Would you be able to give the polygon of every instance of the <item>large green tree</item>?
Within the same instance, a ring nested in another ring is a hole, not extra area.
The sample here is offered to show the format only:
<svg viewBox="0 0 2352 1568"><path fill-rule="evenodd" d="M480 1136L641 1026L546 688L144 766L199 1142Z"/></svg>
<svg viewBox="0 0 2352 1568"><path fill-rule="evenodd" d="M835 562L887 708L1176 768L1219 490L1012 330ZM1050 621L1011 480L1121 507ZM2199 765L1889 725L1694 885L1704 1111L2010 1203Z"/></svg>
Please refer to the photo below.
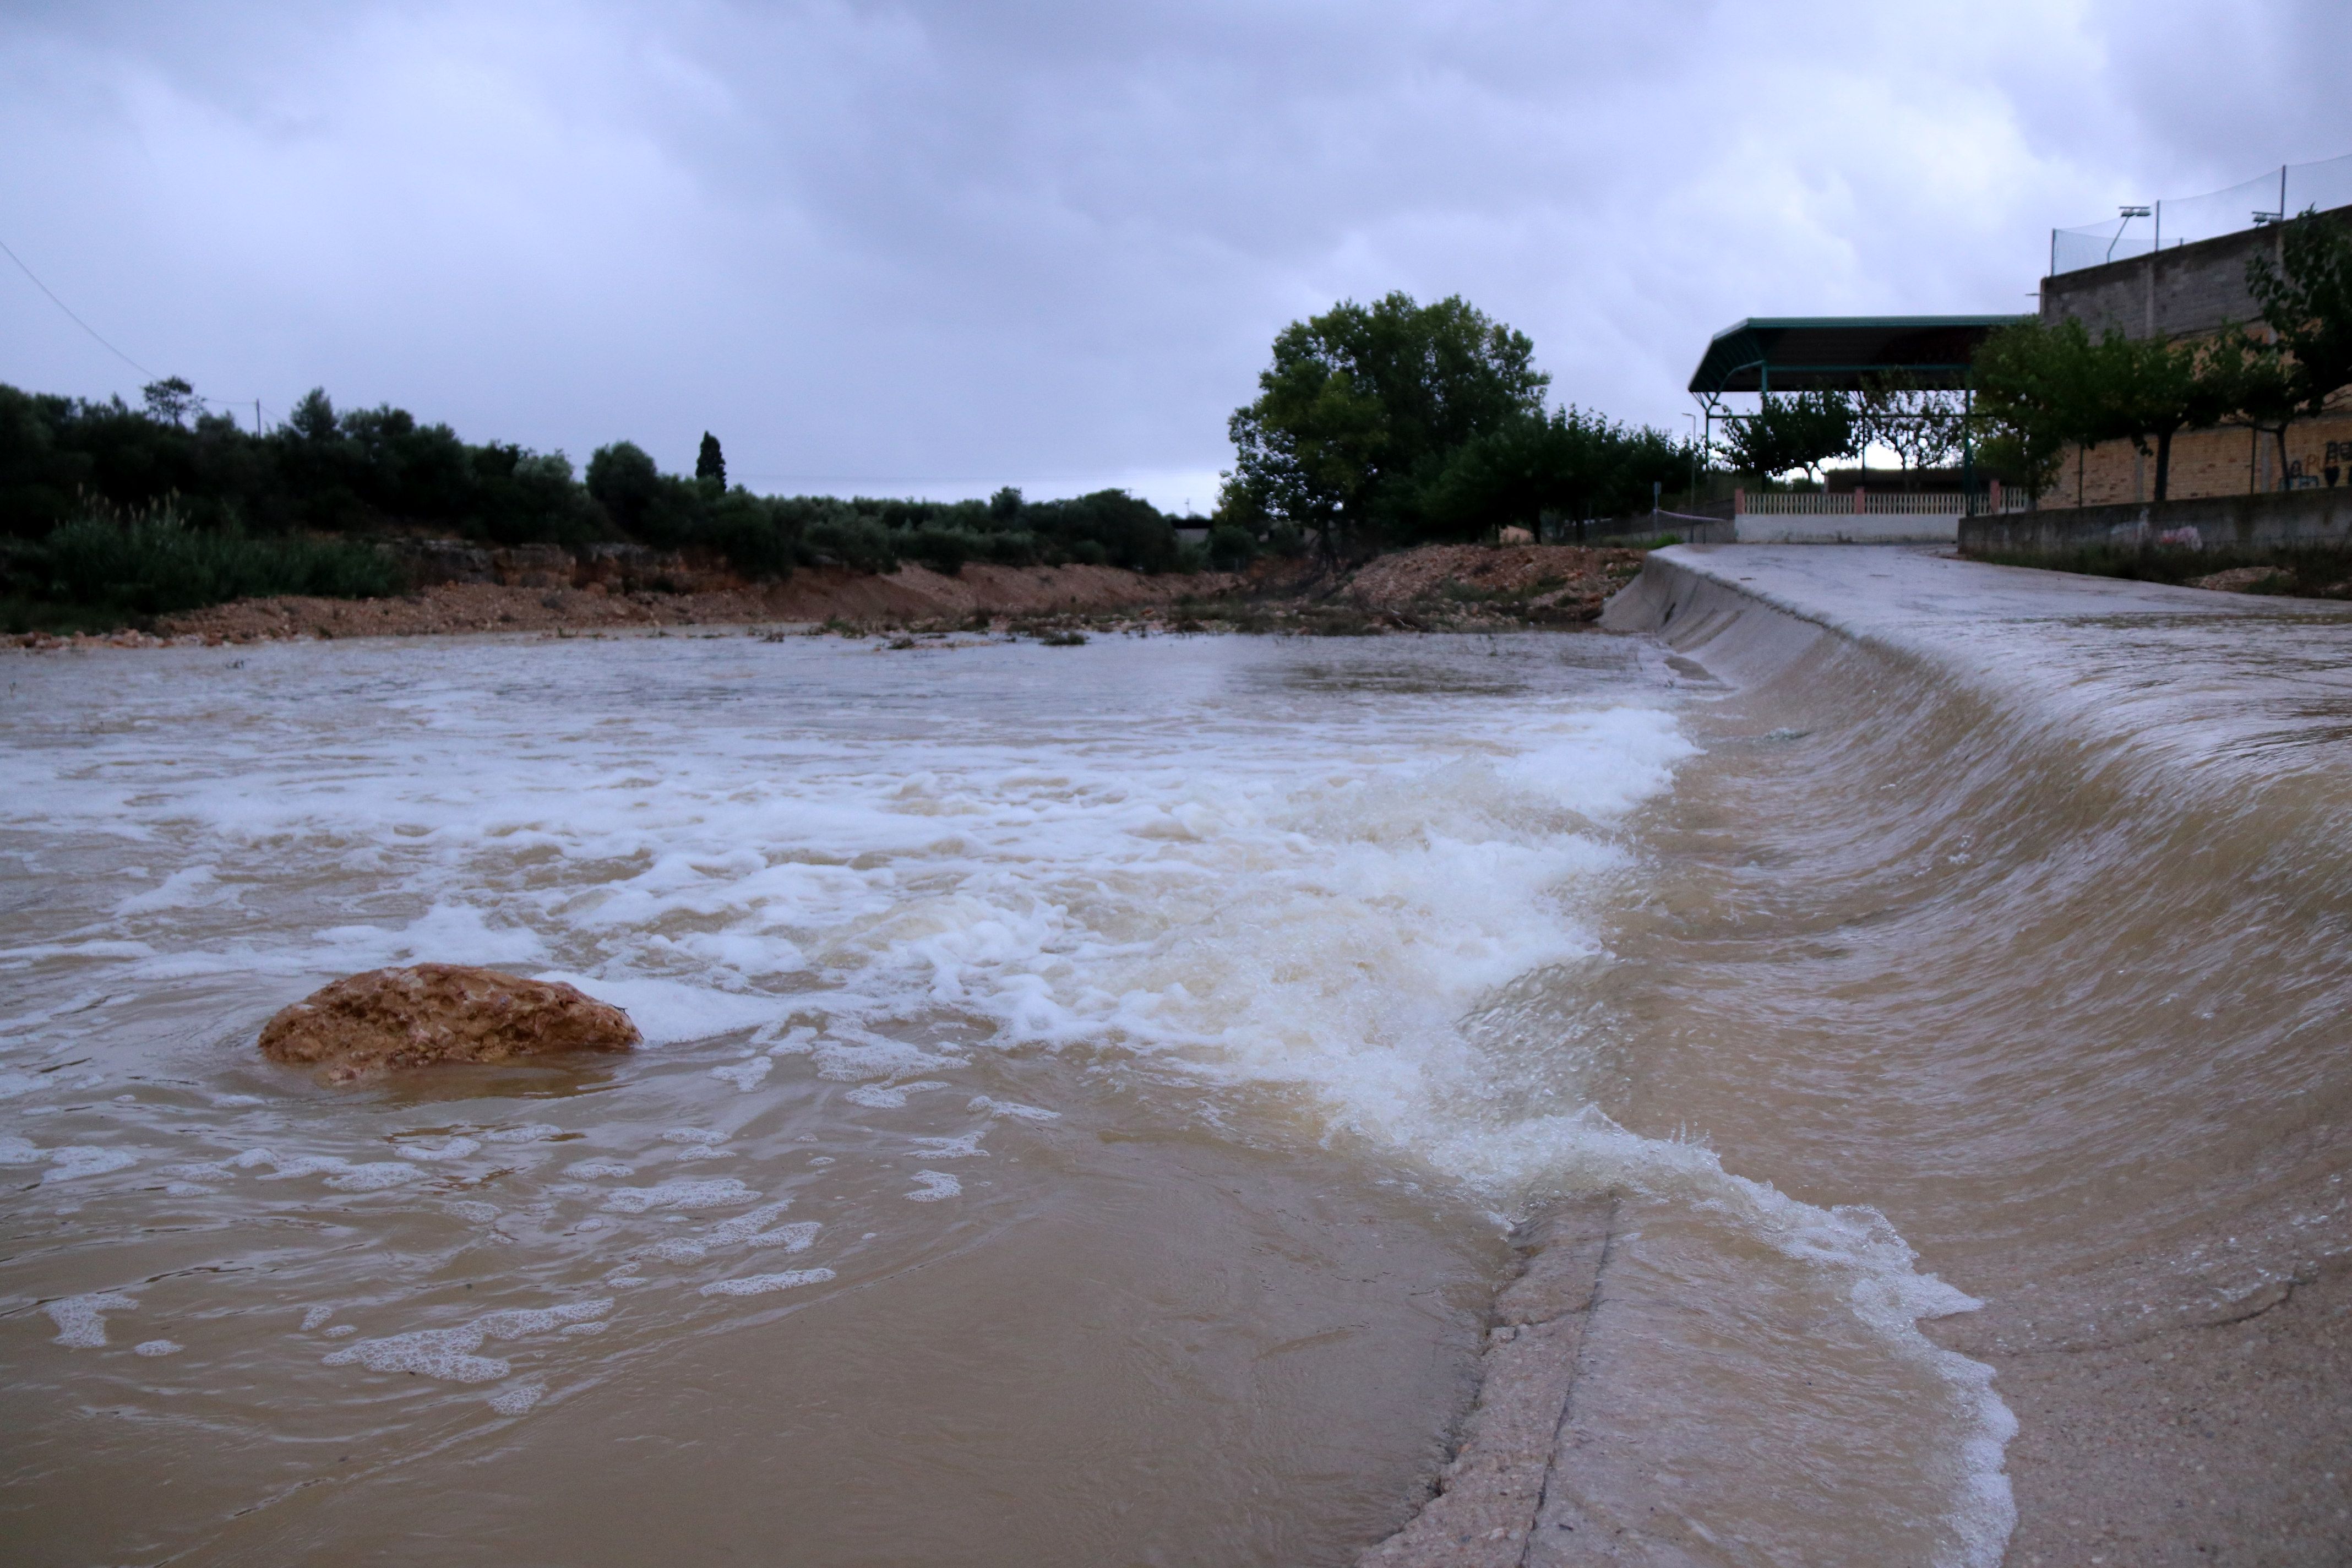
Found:
<svg viewBox="0 0 2352 1568"><path fill-rule="evenodd" d="M1421 493L1454 451L1474 439L1540 416L1547 376L1532 368L1532 342L1455 296L1424 306L1395 291L1369 306L1346 300L1328 312L1288 326L1277 336L1255 400L1234 412L1228 425L1237 455L1221 500L1222 515L1259 524L1285 524L1317 534L1330 559L1380 538L1410 539L1427 530Z"/></svg>

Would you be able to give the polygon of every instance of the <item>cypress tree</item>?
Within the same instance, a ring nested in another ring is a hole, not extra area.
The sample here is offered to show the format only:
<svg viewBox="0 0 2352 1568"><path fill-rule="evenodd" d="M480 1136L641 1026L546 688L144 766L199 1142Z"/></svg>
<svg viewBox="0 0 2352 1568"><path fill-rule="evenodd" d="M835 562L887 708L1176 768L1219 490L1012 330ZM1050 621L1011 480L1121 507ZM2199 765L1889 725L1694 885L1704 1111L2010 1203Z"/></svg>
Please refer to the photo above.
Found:
<svg viewBox="0 0 2352 1568"><path fill-rule="evenodd" d="M725 464L719 441L707 430L702 436L694 475L698 480L712 480L723 490L726 483Z"/></svg>

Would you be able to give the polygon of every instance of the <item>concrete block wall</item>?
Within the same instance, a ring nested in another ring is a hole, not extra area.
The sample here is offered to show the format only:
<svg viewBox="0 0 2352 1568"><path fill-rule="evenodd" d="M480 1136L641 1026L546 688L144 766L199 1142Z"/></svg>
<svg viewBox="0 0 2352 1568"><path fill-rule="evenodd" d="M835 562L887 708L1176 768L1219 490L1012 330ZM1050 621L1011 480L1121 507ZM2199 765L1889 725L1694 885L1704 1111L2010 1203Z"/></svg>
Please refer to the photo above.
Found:
<svg viewBox="0 0 2352 1568"><path fill-rule="evenodd" d="M2352 484L2335 489L2214 497L2137 505L2095 506L1963 518L1958 538L1962 553L1998 552L2042 553L2089 545L2130 548L2151 546L2196 549L2321 544L2352 546Z"/></svg>
<svg viewBox="0 0 2352 1568"><path fill-rule="evenodd" d="M2284 472L2274 437L2234 427L2181 433L2174 438L2168 493L2175 500L2352 485L2352 406L2321 418L2296 422L2288 429ZM2042 502L2044 506L2136 504L2153 498L2156 461L2152 451L2143 456L2129 441L2114 441L2067 456Z"/></svg>

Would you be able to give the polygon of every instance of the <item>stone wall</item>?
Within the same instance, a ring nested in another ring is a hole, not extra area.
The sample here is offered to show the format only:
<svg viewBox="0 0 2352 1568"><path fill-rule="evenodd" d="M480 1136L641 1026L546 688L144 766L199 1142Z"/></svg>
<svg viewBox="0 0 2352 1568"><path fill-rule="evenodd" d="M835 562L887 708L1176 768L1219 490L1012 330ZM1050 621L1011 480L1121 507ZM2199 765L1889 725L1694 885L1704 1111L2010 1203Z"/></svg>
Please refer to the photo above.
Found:
<svg viewBox="0 0 2352 1568"><path fill-rule="evenodd" d="M2287 430L2284 468L2275 437L2239 428L2184 432L2174 438L2168 489L2171 499L2186 499L2352 485L2352 408L2320 419L2297 422ZM2105 443L2067 457L2042 503L2045 506L2136 504L2152 499L2155 475L2154 453L2142 454L2127 440Z"/></svg>
<svg viewBox="0 0 2352 1568"><path fill-rule="evenodd" d="M1965 518L1958 526L1961 552L2051 552L2089 545L2128 547L2159 545L2194 549L2320 544L2352 546L2352 487L2210 497L2150 503L2056 509Z"/></svg>

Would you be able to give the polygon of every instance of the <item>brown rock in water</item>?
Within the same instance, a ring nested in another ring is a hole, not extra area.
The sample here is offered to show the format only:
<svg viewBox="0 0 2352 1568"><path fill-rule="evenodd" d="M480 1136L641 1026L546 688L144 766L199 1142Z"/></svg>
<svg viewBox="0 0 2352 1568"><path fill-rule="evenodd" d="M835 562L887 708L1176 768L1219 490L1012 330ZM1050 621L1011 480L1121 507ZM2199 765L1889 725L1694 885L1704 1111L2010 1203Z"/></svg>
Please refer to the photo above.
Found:
<svg viewBox="0 0 2352 1568"><path fill-rule="evenodd" d="M276 1014L263 1027L257 1043L263 1055L282 1064L331 1066L332 1079L347 1081L382 1069L447 1062L497 1063L559 1052L628 1050L639 1043L642 1036L622 1009L594 1000L569 984L524 979L481 967L431 963L367 972L337 981Z"/></svg>

